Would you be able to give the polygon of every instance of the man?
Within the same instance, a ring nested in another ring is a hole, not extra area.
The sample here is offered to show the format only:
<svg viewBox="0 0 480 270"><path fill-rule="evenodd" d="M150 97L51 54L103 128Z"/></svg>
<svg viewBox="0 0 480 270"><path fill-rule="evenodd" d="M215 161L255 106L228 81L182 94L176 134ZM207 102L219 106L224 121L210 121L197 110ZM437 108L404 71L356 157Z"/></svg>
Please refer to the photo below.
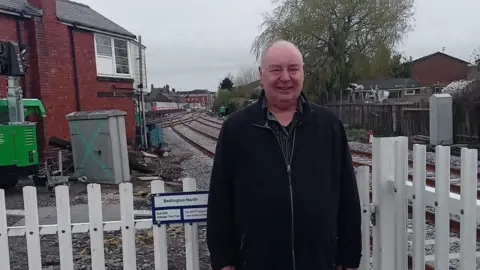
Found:
<svg viewBox="0 0 480 270"><path fill-rule="evenodd" d="M224 123L219 135L211 178L208 208L207 235L213 270L314 270L357 269L361 256L361 218L359 198L347 140L343 125L331 112L320 106L308 102L302 92L304 76L302 55L295 45L285 41L277 41L265 50L259 70L264 89L257 103L251 105L231 115Z"/></svg>

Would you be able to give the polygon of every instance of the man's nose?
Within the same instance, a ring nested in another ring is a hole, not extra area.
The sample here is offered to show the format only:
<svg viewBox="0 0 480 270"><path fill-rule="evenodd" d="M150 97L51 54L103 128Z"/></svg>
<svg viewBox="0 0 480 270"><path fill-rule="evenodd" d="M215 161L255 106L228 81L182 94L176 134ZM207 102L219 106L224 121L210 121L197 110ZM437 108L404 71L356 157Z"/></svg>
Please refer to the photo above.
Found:
<svg viewBox="0 0 480 270"><path fill-rule="evenodd" d="M290 76L288 70L284 69L283 69L280 76L280 80L284 81L288 81L290 80Z"/></svg>

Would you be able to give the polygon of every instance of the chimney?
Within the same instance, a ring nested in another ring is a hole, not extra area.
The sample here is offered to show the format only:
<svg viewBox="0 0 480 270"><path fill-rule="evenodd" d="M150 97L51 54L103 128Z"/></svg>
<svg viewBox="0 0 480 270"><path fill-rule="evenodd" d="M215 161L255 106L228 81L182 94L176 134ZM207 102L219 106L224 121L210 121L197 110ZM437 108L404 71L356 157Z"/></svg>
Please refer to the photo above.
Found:
<svg viewBox="0 0 480 270"><path fill-rule="evenodd" d="M27 0L29 5L33 7L38 9L42 9L43 13L47 15L52 15L56 16L56 0Z"/></svg>
<svg viewBox="0 0 480 270"><path fill-rule="evenodd" d="M154 88L154 84L151 84L151 90L155 89Z"/></svg>
<svg viewBox="0 0 480 270"><path fill-rule="evenodd" d="M170 88L168 84L165 86L165 88L167 91L167 92L171 91L169 90Z"/></svg>
<svg viewBox="0 0 480 270"><path fill-rule="evenodd" d="M175 88L172 88L172 92L175 93L176 93L176 92Z"/></svg>

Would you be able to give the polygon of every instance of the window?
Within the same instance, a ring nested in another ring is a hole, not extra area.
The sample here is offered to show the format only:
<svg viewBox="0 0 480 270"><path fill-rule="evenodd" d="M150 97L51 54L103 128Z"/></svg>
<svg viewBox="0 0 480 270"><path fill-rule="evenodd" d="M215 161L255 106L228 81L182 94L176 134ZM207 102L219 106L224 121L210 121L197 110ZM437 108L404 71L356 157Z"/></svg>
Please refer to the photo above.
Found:
<svg viewBox="0 0 480 270"><path fill-rule="evenodd" d="M405 95L415 95L416 94L416 90L415 89L413 90L405 90Z"/></svg>
<svg viewBox="0 0 480 270"><path fill-rule="evenodd" d="M130 61L129 41L123 39L115 38L107 36L95 34L96 61L97 67L97 74L101 76L118 77L131 77L130 68L131 70Z"/></svg>

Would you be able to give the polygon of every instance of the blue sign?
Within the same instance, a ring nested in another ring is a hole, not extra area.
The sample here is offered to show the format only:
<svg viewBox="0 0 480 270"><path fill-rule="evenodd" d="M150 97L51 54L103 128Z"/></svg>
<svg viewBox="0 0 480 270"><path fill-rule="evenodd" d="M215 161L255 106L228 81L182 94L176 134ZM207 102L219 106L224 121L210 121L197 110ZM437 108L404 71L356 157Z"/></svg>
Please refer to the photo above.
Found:
<svg viewBox="0 0 480 270"><path fill-rule="evenodd" d="M164 193L152 194L152 218L153 224L189 223L196 222L205 222L207 218L208 191L196 191L192 192Z"/></svg>

